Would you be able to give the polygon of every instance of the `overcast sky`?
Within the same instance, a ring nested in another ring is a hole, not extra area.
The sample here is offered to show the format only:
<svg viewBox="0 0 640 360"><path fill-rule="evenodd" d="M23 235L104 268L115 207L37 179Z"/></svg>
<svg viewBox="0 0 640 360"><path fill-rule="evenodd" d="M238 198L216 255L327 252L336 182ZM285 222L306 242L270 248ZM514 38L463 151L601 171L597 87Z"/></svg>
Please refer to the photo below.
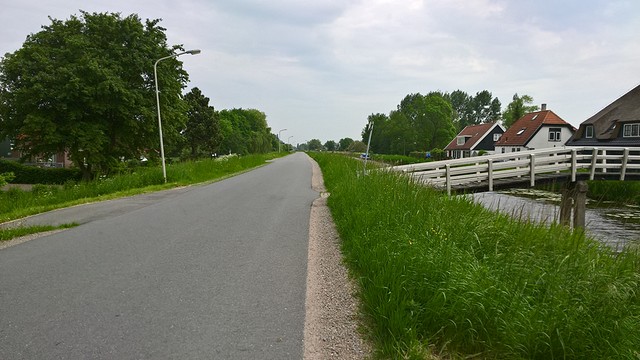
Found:
<svg viewBox="0 0 640 360"><path fill-rule="evenodd" d="M49 24L48 16L62 20L82 10L93 12L118 12L125 16L135 12L143 19L162 19L161 25L167 29L169 44L183 44L186 49L201 48L201 55L180 57L191 78L189 88L198 86L216 109L255 108L265 112L274 134L283 128L282 139L295 144L317 138L323 142L348 137L358 139L370 113L390 113L407 93L462 90L472 95L486 89L499 98L505 108L515 93L532 95L536 104L545 103L562 118L576 126L640 83L640 0L278 0L114 0L106 1L84 0L4 0L0 12L0 55L18 50L28 34L38 32L41 25Z"/></svg>

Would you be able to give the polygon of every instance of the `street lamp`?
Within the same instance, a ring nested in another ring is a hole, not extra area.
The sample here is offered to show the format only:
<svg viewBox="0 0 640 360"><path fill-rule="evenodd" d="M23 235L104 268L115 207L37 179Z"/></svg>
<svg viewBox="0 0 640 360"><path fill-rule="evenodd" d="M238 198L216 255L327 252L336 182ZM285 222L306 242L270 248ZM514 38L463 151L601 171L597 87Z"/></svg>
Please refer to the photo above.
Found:
<svg viewBox="0 0 640 360"><path fill-rule="evenodd" d="M281 132L288 130L286 128L284 129L279 130L278 135L278 152L282 151L281 150L281 140L280 142L281 136Z"/></svg>
<svg viewBox="0 0 640 360"><path fill-rule="evenodd" d="M198 49L193 49L176 54L160 58L154 64L154 75L156 95L158 118L160 145L162 167L164 182L167 183L166 168L164 151L163 138L162 127L160 105L159 96L159 92L157 74L157 66L160 61L168 59L173 58L186 54L194 55L198 54L202 51Z"/></svg>
<svg viewBox="0 0 640 360"><path fill-rule="evenodd" d="M291 145L290 139L294 136L289 136L287 142L288 147L287 148L288 152L290 150L289 147L289 145Z"/></svg>

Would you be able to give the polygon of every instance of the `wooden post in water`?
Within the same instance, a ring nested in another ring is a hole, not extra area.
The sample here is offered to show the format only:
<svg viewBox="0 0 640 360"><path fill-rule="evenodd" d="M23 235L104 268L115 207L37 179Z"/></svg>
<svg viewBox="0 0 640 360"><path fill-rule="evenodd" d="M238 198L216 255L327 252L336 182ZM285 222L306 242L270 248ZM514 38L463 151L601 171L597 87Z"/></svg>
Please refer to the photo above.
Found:
<svg viewBox="0 0 640 360"><path fill-rule="evenodd" d="M574 215L573 224L574 230L581 229L585 229L586 200L586 196L588 189L588 184L584 181L578 181L576 187L574 194Z"/></svg>
<svg viewBox="0 0 640 360"><path fill-rule="evenodd" d="M573 204L573 191L575 182L571 182L567 181L562 185L561 194L560 213L560 217L559 221L561 225L570 227L571 225L570 221L572 212Z"/></svg>
<svg viewBox="0 0 640 360"><path fill-rule="evenodd" d="M568 226L572 225L574 230L580 229L584 229L586 224L585 216L586 214L586 196L588 189L588 184L584 181L580 181L576 182L567 182L562 185L562 194L560 206L560 217L559 221L561 225ZM570 221L572 213L573 211L573 218L571 224Z"/></svg>

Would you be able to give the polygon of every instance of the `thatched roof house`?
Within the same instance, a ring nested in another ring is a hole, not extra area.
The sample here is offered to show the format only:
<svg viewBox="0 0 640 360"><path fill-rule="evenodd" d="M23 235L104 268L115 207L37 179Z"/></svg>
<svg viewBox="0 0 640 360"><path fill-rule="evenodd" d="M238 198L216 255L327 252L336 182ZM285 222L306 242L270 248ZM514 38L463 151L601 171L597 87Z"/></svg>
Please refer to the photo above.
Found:
<svg viewBox="0 0 640 360"><path fill-rule="evenodd" d="M639 85L582 123L577 131L569 140L566 144L568 146L640 146L640 85Z"/></svg>

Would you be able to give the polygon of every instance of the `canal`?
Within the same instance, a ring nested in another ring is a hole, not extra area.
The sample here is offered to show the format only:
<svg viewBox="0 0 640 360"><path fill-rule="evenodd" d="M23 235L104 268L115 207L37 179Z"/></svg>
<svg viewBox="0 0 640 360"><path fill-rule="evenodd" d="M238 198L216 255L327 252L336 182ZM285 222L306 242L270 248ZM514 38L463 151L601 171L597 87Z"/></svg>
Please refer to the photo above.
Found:
<svg viewBox="0 0 640 360"><path fill-rule="evenodd" d="M588 235L618 251L627 246L640 247L640 206L625 206L587 199L586 230ZM475 201L492 210L497 210L523 220L529 220L548 224L559 219L560 194L532 189L513 189L507 191L479 193L471 195Z"/></svg>

